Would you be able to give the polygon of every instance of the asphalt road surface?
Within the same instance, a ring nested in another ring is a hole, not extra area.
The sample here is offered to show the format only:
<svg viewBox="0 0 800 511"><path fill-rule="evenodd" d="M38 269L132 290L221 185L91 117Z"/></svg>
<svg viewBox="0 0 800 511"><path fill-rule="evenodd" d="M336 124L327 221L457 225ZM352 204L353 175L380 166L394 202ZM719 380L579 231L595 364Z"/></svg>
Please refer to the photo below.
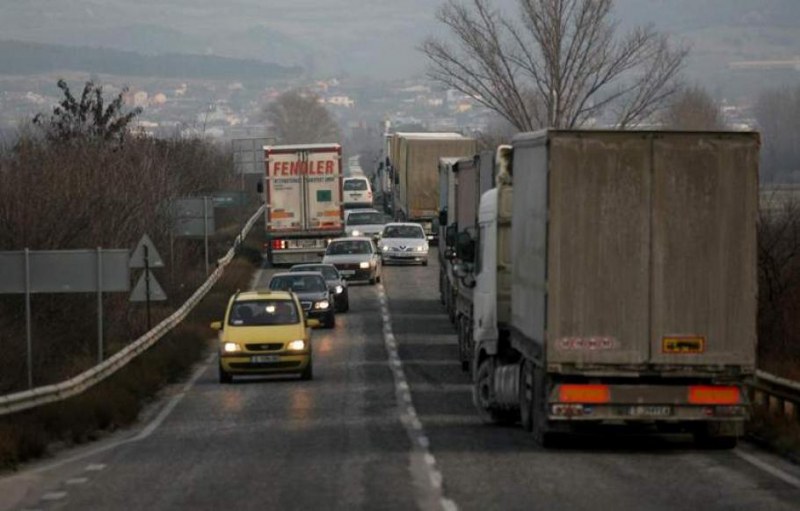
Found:
<svg viewBox="0 0 800 511"><path fill-rule="evenodd" d="M482 425L472 408L469 381L458 365L454 333L438 301L438 268L433 253L428 267L385 267L383 285L351 287L351 312L337 316L337 329L314 331L315 380L307 382L291 379L250 379L226 386L216 383L216 358L210 358L185 385L172 387L138 427L23 468L22 472L0 478L0 509L137 510L209 509L407 509L644 510L800 510L800 468L746 445L732 451L698 451L688 438L620 435L576 439L557 449L543 450L521 429Z"/></svg>

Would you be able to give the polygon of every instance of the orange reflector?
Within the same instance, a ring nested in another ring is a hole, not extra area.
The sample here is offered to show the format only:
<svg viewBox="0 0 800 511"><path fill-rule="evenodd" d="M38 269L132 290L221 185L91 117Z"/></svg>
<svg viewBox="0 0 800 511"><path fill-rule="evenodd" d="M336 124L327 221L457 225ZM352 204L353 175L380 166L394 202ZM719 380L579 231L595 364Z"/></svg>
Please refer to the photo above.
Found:
<svg viewBox="0 0 800 511"><path fill-rule="evenodd" d="M570 403L606 403L610 401L610 391L608 385L588 385L571 384L567 385L561 385L559 389L559 402Z"/></svg>
<svg viewBox="0 0 800 511"><path fill-rule="evenodd" d="M688 400L690 404L701 405L730 405L741 403L740 389L734 386L690 386Z"/></svg>

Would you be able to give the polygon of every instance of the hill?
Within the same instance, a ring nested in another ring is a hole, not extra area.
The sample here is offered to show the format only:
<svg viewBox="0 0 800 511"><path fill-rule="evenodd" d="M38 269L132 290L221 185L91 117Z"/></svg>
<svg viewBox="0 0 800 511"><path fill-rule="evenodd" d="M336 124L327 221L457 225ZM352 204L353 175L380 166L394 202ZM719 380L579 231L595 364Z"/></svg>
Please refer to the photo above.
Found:
<svg viewBox="0 0 800 511"><path fill-rule="evenodd" d="M129 76L168 78L205 79L265 80L289 78L299 75L302 70L298 67L290 67L248 59L237 59L215 56L167 53L159 55L145 55L133 52L101 48L44 44L18 41L0 41L0 74L15 75L25 75L47 73L57 71L81 71L93 73Z"/></svg>

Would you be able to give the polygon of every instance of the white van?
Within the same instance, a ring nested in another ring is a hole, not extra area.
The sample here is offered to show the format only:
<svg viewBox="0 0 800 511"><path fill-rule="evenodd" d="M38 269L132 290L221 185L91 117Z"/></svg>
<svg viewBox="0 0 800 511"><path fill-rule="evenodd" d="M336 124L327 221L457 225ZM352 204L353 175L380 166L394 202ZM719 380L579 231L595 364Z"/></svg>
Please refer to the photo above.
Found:
<svg viewBox="0 0 800 511"><path fill-rule="evenodd" d="M372 207L373 199L373 195L369 181L366 177L346 177L343 181L343 204L345 208L362 207Z"/></svg>

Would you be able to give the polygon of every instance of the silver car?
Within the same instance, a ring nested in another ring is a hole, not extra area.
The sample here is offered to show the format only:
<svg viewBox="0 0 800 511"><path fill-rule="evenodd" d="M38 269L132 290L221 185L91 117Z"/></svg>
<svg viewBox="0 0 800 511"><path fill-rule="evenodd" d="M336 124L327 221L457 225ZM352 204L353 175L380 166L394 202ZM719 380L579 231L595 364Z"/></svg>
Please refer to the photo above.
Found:
<svg viewBox="0 0 800 511"><path fill-rule="evenodd" d="M322 263L334 265L342 276L347 280L362 281L367 281L372 285L381 280L382 264L377 249L371 239L362 237L356 238L345 238L335 239L330 242L327 248Z"/></svg>
<svg viewBox="0 0 800 511"><path fill-rule="evenodd" d="M381 249L382 263L398 262L407 263L420 263L425 267L428 263L429 246L424 229L420 224L412 223L388 223L384 228L379 241Z"/></svg>
<svg viewBox="0 0 800 511"><path fill-rule="evenodd" d="M366 237L375 239L380 235L386 223L386 216L374 209L359 209L346 211L345 222L345 231L347 236L358 237Z"/></svg>

